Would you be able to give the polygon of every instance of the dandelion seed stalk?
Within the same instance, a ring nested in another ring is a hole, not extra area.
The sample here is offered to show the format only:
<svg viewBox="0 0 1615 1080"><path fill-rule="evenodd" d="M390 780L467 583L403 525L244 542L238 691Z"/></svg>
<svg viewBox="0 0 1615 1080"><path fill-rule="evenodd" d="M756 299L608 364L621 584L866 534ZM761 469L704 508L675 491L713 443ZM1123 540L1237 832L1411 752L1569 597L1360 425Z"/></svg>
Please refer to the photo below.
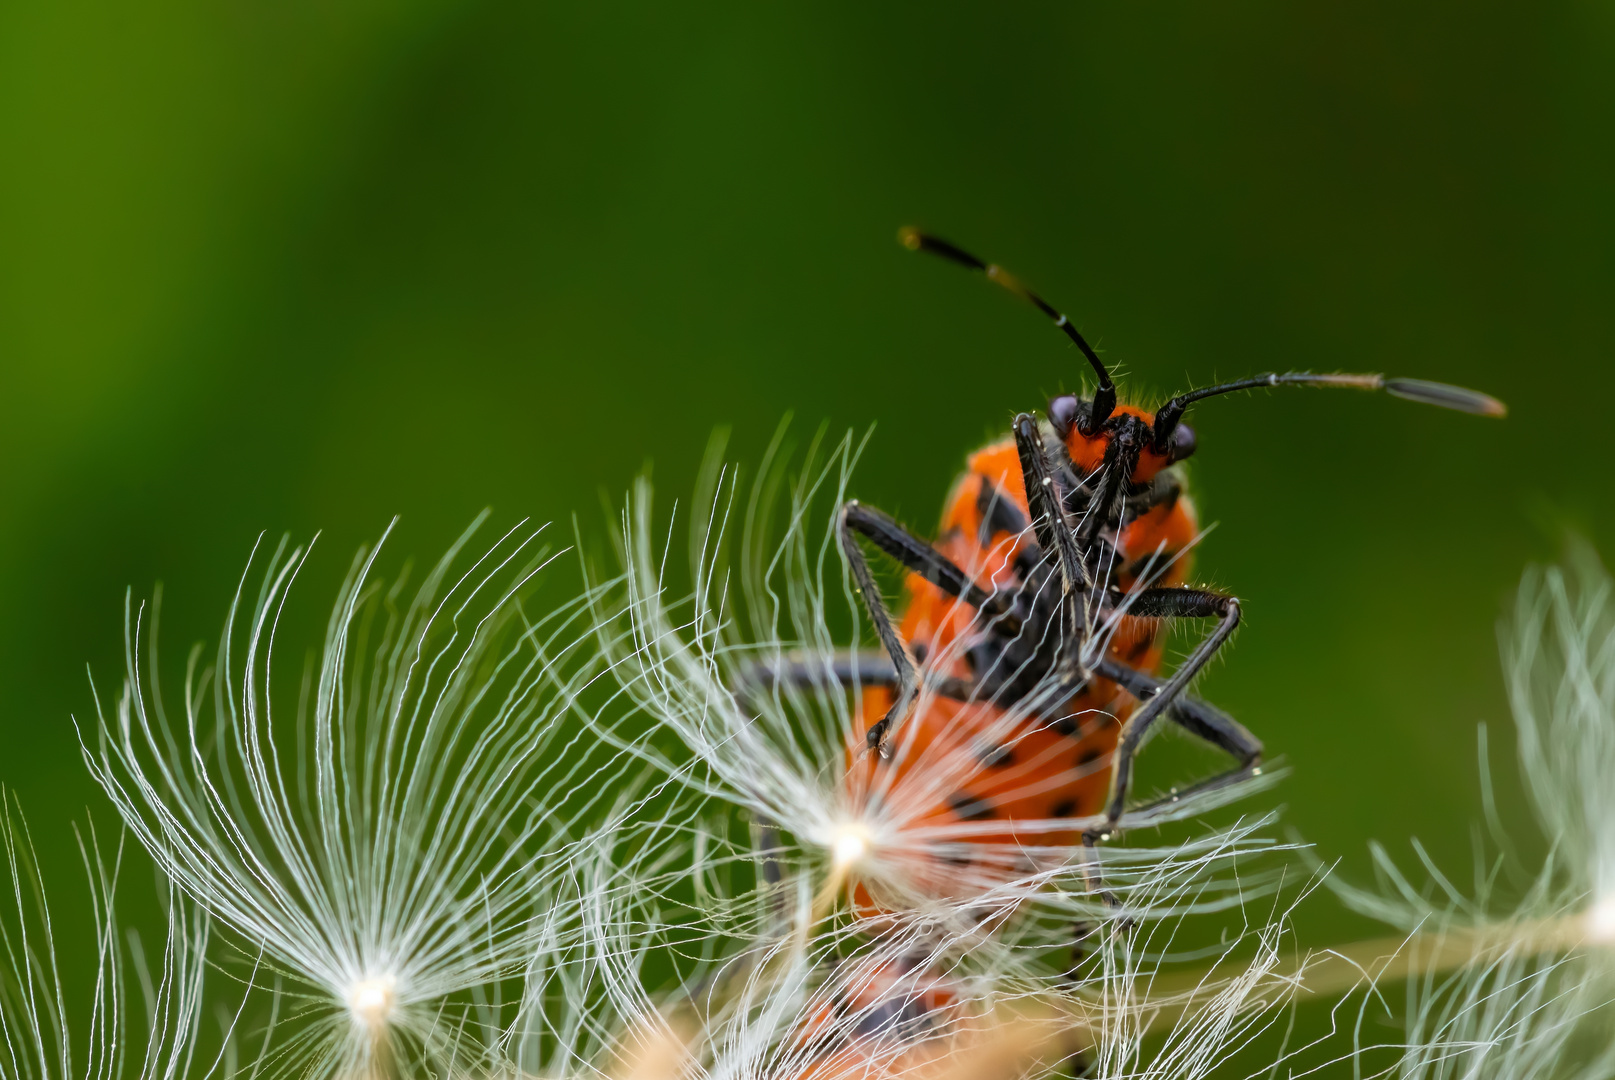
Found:
<svg viewBox="0 0 1615 1080"><path fill-rule="evenodd" d="M1363 987L1416 974L1437 974L1493 962L1503 954L1548 955L1573 953L1585 947L1608 948L1615 944L1603 922L1607 917L1600 906L1575 915L1508 923L1446 929L1441 931L1368 939L1313 952L1292 965L1275 969L1268 977L1276 983L1290 984L1301 998L1333 998ZM1242 969L1230 963L1203 973L1160 976L1153 985L1166 1000L1203 993L1224 983Z"/></svg>
<svg viewBox="0 0 1615 1080"><path fill-rule="evenodd" d="M1140 1034L1167 1034L1194 1022L1195 1015L1234 995L1245 1012L1265 1011L1282 1002L1335 999L1385 982L1491 965L1506 955L1560 956L1588 948L1615 948L1603 904L1573 915L1368 939L1313 952L1289 962L1229 960L1202 971L1155 975L1142 995L1125 1007L1136 1016ZM982 1031L967 1034L944 1066L939 1063L930 1070L941 1080L956 1075L994 1080L1030 1075L1074 1055L1091 1054L1102 1046L1115 1019L1116 1003L1065 996L1022 1000L1000 1008L993 1022Z"/></svg>

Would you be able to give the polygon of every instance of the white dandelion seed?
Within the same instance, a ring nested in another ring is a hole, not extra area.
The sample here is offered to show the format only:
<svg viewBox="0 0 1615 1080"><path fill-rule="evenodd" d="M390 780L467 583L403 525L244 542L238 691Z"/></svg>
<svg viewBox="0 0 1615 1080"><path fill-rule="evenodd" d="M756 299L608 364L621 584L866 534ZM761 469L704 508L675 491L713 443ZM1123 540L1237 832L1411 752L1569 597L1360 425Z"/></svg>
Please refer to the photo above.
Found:
<svg viewBox="0 0 1615 1080"><path fill-rule="evenodd" d="M490 1076L542 1076L556 1080L1011 1080L1050 1073L1079 1053L1104 1077L1200 1077L1268 1027L1295 990L1297 980L1278 971L1284 919L1241 935L1255 941L1255 959L1221 965L1197 979L1157 990L1156 982L1173 927L1114 922L1098 941L1084 977L1056 994L1012 964L994 971L912 923L888 927L878 935L821 919L814 900L821 886L812 870L785 879L775 891L671 893L673 865L719 881L726 861L746 856L689 843L675 860L652 866L644 854L679 848L680 825L633 825L622 837L597 836L597 857L579 866L576 893L582 899L580 947L542 952L530 970L522 1020L501 1044L502 1063L484 1070ZM1241 941L1221 950L1226 961Z"/></svg>
<svg viewBox="0 0 1615 1080"><path fill-rule="evenodd" d="M1299 992L1299 981L1286 971L1285 954L1293 948L1287 911L1267 923L1248 928L1223 948L1222 962L1185 987L1163 978L1158 968L1138 958L1153 953L1150 928L1129 928L1112 936L1101 946L1103 965L1091 993L1095 995L1092 1076L1106 1080L1200 1080L1272 1027ZM1233 959L1244 950L1255 953L1247 959Z"/></svg>
<svg viewBox="0 0 1615 1080"><path fill-rule="evenodd" d="M1566 900L1579 899L1585 906L1589 938L1602 944L1611 942L1612 914L1615 910L1615 605L1610 578L1590 549L1580 549L1571 575L1560 569L1530 570L1521 585L1512 629L1502 635L1505 674L1518 733L1518 750L1527 790L1544 834L1552 843Z"/></svg>
<svg viewBox="0 0 1615 1080"><path fill-rule="evenodd" d="M807 875L785 884L785 916L777 919L781 891L671 893L675 864L692 874L722 878L725 862L750 856L679 842L679 828L663 822L646 831L637 826L620 836L598 835L595 858L579 868L580 935L575 946L540 951L530 969L521 1017L499 1046L503 1064L485 1070L489 1075L604 1080L791 1080L912 1075L952 1054L992 1010L986 979L944 969L935 943L911 932L868 937L846 927L827 929L814 910L815 883ZM640 855L656 851L655 864Z"/></svg>
<svg viewBox="0 0 1615 1080"><path fill-rule="evenodd" d="M437 1071L463 1055L469 1005L449 1000L520 971L534 944L562 914L548 905L546 887L570 827L613 789L609 767L564 719L572 690L587 680L589 660L578 659L575 605L529 622L518 601L524 587L551 558L536 531L517 526L461 572L454 567L474 524L409 597L401 581L384 591L370 582L377 551L359 552L339 593L317 668L305 673L296 713L288 715L272 675L276 627L308 552L282 544L267 561L256 600L244 608L245 577L229 614L213 671L198 671L198 651L191 655L180 724L172 724L158 686L154 624L149 665L137 662L143 632L138 614L127 618L127 677L114 717L101 716L99 744L83 748L86 762L133 832L173 881L239 937L238 947L294 980L306 1005L277 1054L278 1067L343 1078Z"/></svg>
<svg viewBox="0 0 1615 1080"><path fill-rule="evenodd" d="M211 1063L197 1056L209 928L206 915L171 889L167 898L167 932L157 973L150 971L138 935L121 942L114 901L121 851L111 851L109 867L92 830L78 841L90 887L97 966L88 1007L81 1010L65 989L57 957L57 929L51 918L31 838L13 797L0 787L0 868L10 895L0 912L0 1080L173 1080L194 1076L233 1075L234 1049L229 1029L223 1035L224 1048ZM137 987L143 1025L129 1013L131 972Z"/></svg>
<svg viewBox="0 0 1615 1080"><path fill-rule="evenodd" d="M1527 793L1549 853L1512 908L1501 908L1499 879L1515 862L1486 785L1485 809L1505 856L1477 875L1473 893L1464 895L1415 844L1433 885L1421 890L1375 845L1376 869L1387 889L1380 893L1332 883L1351 907L1413 933L1402 956L1384 970L1408 972L1408 1035L1397 1072L1409 1080L1533 1080L1550 1077L1607 1077L1615 1068L1615 917L1615 602L1609 576L1589 549L1580 549L1570 570L1532 568L1521 583L1512 619L1501 631L1502 655ZM1481 774L1486 777L1484 728Z"/></svg>
<svg viewBox="0 0 1615 1080"><path fill-rule="evenodd" d="M788 488L788 521L781 544L767 548L761 534L781 485L767 478L743 517L738 581L726 570L735 494L734 476L712 470L692 530L693 591L682 601L670 598L665 570L666 548L653 534L649 486L641 482L625 516L623 579L594 592L604 649L631 702L677 739L696 764L645 741L630 748L702 794L744 808L760 825L782 831L794 850L827 866L830 893L849 883L861 905L933 919L950 915L982 928L997 925L1011 913L1041 906L1053 922L1145 916L1128 898L1149 893L1155 875L1187 881L1230 868L1235 858L1263 847L1256 821L1166 848L1085 847L1079 835L1102 818L1018 818L1009 837L1003 821L968 820L936 811L990 768L978 747L944 739L922 744L911 723L895 730L891 768L872 769L862 750L867 723L860 698L846 689L869 654L848 648L831 628L837 609L849 615L855 643L862 608L844 573L834 529L817 526L814 508L843 503L857 448L845 438L830 454L830 465ZM1275 779L1275 769L1239 784L1167 798L1121 822L1127 831L1196 816L1261 788ZM982 705L977 727L988 742L1012 744L1033 722L1037 694L1004 710ZM1194 890L1200 910L1234 906L1261 887L1259 875L1219 891ZM1006 771L1028 777L1017 796L1032 796L1079 775L1067 769L1050 779L1038 760ZM794 679L736 696L747 670L790 671ZM915 708L952 707L927 686ZM611 606L612 587L621 588L622 603ZM1178 913L1169 901L1156 916ZM1097 879L1111 898L1095 893Z"/></svg>

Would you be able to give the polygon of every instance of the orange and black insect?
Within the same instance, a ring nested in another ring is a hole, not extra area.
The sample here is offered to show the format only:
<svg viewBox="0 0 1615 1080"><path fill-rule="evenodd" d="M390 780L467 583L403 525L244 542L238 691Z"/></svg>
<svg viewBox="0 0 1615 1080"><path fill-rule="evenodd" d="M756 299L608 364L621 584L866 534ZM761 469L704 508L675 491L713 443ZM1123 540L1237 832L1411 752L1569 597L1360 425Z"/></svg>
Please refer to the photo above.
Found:
<svg viewBox="0 0 1615 1080"><path fill-rule="evenodd" d="M1005 271L933 236L905 228L901 242L972 269L1035 305L1079 348L1097 380L1091 397L1054 397L1043 422L1026 412L1014 417L1011 435L971 455L947 502L937 542L924 541L883 512L854 501L839 509L839 542L885 656L847 665L847 682L861 692L867 740L853 751L874 770L924 769L926 755L889 753L896 731L907 745L950 744L983 762L959 790L940 792L923 821L976 823L975 843L1021 845L1050 842L1049 819L1072 819L1073 835L1092 844L1115 831L1126 807L1135 756L1152 726L1164 718L1232 755L1235 767L1190 789L1198 791L1233 783L1260 766L1263 744L1229 715L1185 691L1240 623L1241 607L1234 595L1190 585L1190 550L1199 526L1176 465L1197 451L1196 435L1182 418L1195 402L1231 392L1289 385L1383 391L1402 398L1484 416L1504 416L1503 404L1479 392L1444 384L1370 374L1264 374L1189 390L1151 411L1123 402L1105 364L1069 319ZM1161 623L1168 619L1215 619L1214 628L1162 679ZM867 540L909 571L900 621L889 614L861 545ZM1026 716L1006 738L1002 718L1013 707ZM1040 823L1034 840L1022 832L1032 820Z"/></svg>

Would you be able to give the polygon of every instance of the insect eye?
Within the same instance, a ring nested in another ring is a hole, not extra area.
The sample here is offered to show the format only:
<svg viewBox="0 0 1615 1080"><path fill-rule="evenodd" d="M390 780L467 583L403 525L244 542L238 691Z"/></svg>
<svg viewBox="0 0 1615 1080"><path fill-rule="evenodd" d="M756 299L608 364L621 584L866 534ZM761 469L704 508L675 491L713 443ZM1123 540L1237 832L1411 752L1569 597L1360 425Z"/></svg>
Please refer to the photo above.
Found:
<svg viewBox="0 0 1615 1080"><path fill-rule="evenodd" d="M1083 404L1075 395L1063 395L1049 401L1048 417L1057 435L1063 440L1067 439L1074 423L1082 410Z"/></svg>
<svg viewBox="0 0 1615 1080"><path fill-rule="evenodd" d="M1178 424L1175 428L1168 447L1168 463L1174 463L1190 457L1196 450L1197 441L1194 430L1185 424Z"/></svg>

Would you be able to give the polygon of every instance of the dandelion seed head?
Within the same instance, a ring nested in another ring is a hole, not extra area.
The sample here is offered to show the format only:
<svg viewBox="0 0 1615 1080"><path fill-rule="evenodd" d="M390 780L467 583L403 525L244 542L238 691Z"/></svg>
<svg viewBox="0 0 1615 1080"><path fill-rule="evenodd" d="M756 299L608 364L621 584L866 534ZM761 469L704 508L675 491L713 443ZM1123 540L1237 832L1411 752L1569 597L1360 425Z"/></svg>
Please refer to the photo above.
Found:
<svg viewBox="0 0 1615 1080"><path fill-rule="evenodd" d="M1615 945L1615 897L1604 897L1593 904L1584 917L1588 942L1600 945Z"/></svg>
<svg viewBox="0 0 1615 1080"><path fill-rule="evenodd" d="M555 555L523 522L478 556L461 559L471 531L427 573L414 593L377 588L375 548L360 553L338 593L322 650L306 673L302 700L285 702L273 677L281 612L309 553L284 543L265 560L255 603L245 575L209 671L191 670L180 714L158 692L155 615L128 605L125 689L82 754L131 831L174 883L229 930L245 953L260 955L292 979L319 1018L284 1063L290 1071L357 1077L444 1073L474 1050L459 1027L482 987L517 973L566 916L567 901L552 894L575 822L623 787L608 781L616 766L587 745L565 755L552 752L577 686L588 679L592 661L580 656L582 603L529 613L521 604L529 582Z"/></svg>
<svg viewBox="0 0 1615 1080"><path fill-rule="evenodd" d="M1512 618L1501 627L1501 650L1526 792L1549 849L1533 879L1520 875L1513 904L1498 903L1496 875L1478 873L1473 894L1462 893L1415 840L1414 849L1434 887L1424 888L1401 871L1382 847L1372 847L1384 888L1381 893L1331 881L1331 886L1350 907L1430 941L1469 942L1469 956L1453 971L1452 950L1437 948L1409 969L1407 1038L1398 1072L1408 1080L1526 1080L1563 1075L1608 1076L1615 1067L1615 1043L1608 1020L1615 924L1615 714L1615 588L1590 548L1579 547L1566 568L1531 568L1522 579ZM1481 740L1486 817L1498 846L1512 859L1512 841L1490 796L1484 727ZM1586 1058L1585 1070L1568 1070L1568 1057Z"/></svg>
<svg viewBox="0 0 1615 1080"><path fill-rule="evenodd" d="M344 996L351 1016L355 1024L375 1034L380 1034L394 1021L398 1004L397 977L389 972L356 979L348 988Z"/></svg>
<svg viewBox="0 0 1615 1080"><path fill-rule="evenodd" d="M836 826L830 833L827 845L831 853L834 869L843 873L857 868L871 851L874 841L871 831L864 822L852 821Z"/></svg>

